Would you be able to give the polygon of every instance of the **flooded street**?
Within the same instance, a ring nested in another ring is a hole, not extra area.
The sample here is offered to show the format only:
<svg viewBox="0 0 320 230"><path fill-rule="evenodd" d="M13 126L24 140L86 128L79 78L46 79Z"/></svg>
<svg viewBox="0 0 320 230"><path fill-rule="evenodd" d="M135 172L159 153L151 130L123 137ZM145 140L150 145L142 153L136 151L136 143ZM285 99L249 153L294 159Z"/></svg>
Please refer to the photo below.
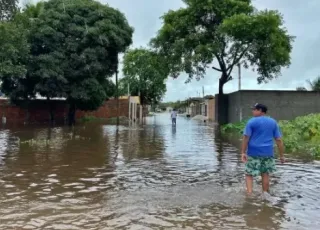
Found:
<svg viewBox="0 0 320 230"><path fill-rule="evenodd" d="M64 229L68 230L79 229L128 229L133 230L156 229L270 229L320 229L320 164L293 159L289 159L287 164L278 166L278 170L272 179L272 197L266 201L262 199L259 179L255 185L255 195L249 199L245 194L243 166L237 148L215 136L215 129L213 125L178 117L176 128L172 128L168 113L147 118L146 126L117 126L87 123L74 128L14 127L0 130L0 229Z"/></svg>

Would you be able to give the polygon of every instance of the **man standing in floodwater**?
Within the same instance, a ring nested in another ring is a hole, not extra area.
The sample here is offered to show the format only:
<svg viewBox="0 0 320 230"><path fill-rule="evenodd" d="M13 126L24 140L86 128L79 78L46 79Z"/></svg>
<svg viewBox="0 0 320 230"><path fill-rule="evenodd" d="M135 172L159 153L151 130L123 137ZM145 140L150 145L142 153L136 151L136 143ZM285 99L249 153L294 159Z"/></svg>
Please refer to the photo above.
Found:
<svg viewBox="0 0 320 230"><path fill-rule="evenodd" d="M171 113L172 125L176 125L177 113L176 109L173 109Z"/></svg>
<svg viewBox="0 0 320 230"><path fill-rule="evenodd" d="M274 140L275 140L279 150L281 164L285 162L284 155L284 147L282 142L280 129L276 121L271 118L266 116L267 111L267 107L264 105L256 103L252 108L253 114L253 118L250 119L246 125L243 137L241 157L243 162L245 163L246 181L247 193L250 194L252 193L253 185L253 177L261 175L262 179L262 186L263 192L269 192L269 174L275 171L274 146Z"/></svg>

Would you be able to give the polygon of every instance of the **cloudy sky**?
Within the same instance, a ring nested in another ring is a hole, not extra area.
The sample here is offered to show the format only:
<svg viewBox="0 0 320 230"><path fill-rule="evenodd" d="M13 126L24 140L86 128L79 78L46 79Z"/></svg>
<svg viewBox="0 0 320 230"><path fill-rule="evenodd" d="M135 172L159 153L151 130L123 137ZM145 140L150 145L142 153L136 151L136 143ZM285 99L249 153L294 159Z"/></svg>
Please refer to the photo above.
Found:
<svg viewBox="0 0 320 230"><path fill-rule="evenodd" d="M242 71L242 89L294 89L298 86L307 86L306 79L313 79L320 74L320 33L318 27L320 23L320 15L318 15L320 4L320 0L309 0L305 1L299 0L254 0L254 5L259 9L272 9L279 10L284 16L285 24L291 35L296 36L292 54L292 63L289 69L283 69L281 77L267 84L257 85L255 74L249 71ZM151 38L155 36L162 23L160 16L171 9L177 9L183 6L181 0L100 0L101 2L106 3L115 8L117 8L125 14L129 22L135 29L133 44L134 47L146 46ZM218 90L218 80L219 74L213 71L209 71L204 79L185 84L186 76L182 74L178 79L168 79L167 84L167 92L164 100L168 101L184 99L190 96L195 96L202 91L203 86L205 90L205 94L216 94ZM236 91L238 87L237 79L225 84L225 93Z"/></svg>

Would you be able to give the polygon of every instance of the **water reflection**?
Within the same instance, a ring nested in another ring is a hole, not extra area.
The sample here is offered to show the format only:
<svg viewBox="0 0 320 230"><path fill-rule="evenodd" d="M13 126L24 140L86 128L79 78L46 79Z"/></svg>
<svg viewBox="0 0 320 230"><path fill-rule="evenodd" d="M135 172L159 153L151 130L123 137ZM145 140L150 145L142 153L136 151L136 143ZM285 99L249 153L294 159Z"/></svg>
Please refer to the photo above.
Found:
<svg viewBox="0 0 320 230"><path fill-rule="evenodd" d="M177 131L176 126L172 126L172 137L174 138L176 135L176 129Z"/></svg>
<svg viewBox="0 0 320 230"><path fill-rule="evenodd" d="M318 193L320 186L320 169L318 165L291 160L289 164L280 167L272 180L272 194L278 198L278 203L263 201L260 197L260 180L255 184L256 196L250 199L246 198L243 180L243 166L240 161L237 148L225 141L217 134L215 126L178 117L177 127L173 127L167 114L147 119L145 125L116 126L90 123L73 128L57 127L53 128L41 127L16 127L0 130L0 187L0 229L317 229L320 200Z"/></svg>
<svg viewBox="0 0 320 230"><path fill-rule="evenodd" d="M285 215L286 215L284 210L282 207L272 206L271 205L267 203L262 203L261 205L261 201L255 204L252 200L248 199L243 206L241 210L241 213L243 213L245 222L247 227L251 229L281 229L281 225L284 220L285 222Z"/></svg>

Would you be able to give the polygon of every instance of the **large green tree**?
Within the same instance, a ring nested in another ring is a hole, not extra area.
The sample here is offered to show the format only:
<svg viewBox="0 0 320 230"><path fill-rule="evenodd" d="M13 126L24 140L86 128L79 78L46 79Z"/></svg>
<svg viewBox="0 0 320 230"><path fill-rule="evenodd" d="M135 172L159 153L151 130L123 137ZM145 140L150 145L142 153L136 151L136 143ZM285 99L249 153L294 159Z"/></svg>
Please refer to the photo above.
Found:
<svg viewBox="0 0 320 230"><path fill-rule="evenodd" d="M293 37L289 35L283 24L283 20L281 15L278 11L269 10L259 11L254 8L250 0L183 0L185 7L177 10L171 10L162 17L163 21L163 25L158 34L151 42L152 46L156 48L158 52L166 58L170 66L170 72L173 77L178 77L181 72L187 73L190 81L193 77L199 79L205 76L207 68L211 68L220 73L219 84L219 94L223 95L223 86L228 82L233 79L232 74L233 69L239 64L247 68L252 68L257 74L258 83L266 82L281 75L281 67L287 67L290 63L290 56ZM223 107L223 104L219 103L219 108Z"/></svg>
<svg viewBox="0 0 320 230"><path fill-rule="evenodd" d="M126 90L129 85L131 95L140 95L142 104L155 104L159 102L165 94L166 90L166 79L169 73L168 67L166 63L163 58L156 53L147 49L141 48L130 50L125 54L123 61L123 72L125 77L121 80L120 85L123 89L123 93L127 92Z"/></svg>
<svg viewBox="0 0 320 230"><path fill-rule="evenodd" d="M120 11L108 6L92 0L76 0L68 1L50 0L50 1L27 6L23 13L17 16L17 22L27 27L29 32L27 37L30 45L30 55L26 67L27 71L26 76L35 82L34 91L49 99L56 97L62 97L66 98L69 104L69 123L73 124L76 109L87 110L96 110L108 97L113 96L115 88L110 78L117 70L118 66L118 54L124 52L132 42L133 27L130 27L125 17Z"/></svg>
<svg viewBox="0 0 320 230"><path fill-rule="evenodd" d="M116 9L110 7L91 0L77 0L65 2L65 3L58 0L52 0L44 4L44 12L38 17L36 30L33 34L32 53L37 53L38 58L36 62L39 66L40 71L38 76L43 78L44 75L42 71L46 72L47 76L44 80L44 85L52 86L62 89L70 105L69 121L73 122L74 113L76 108L84 110L93 110L98 108L104 101L107 97L106 86L109 78L117 71L118 65L118 54L125 51L132 42L133 29L129 25L124 15ZM60 64L58 69L56 63L57 59ZM53 79L54 85L49 81ZM47 67L50 66L49 72Z"/></svg>

